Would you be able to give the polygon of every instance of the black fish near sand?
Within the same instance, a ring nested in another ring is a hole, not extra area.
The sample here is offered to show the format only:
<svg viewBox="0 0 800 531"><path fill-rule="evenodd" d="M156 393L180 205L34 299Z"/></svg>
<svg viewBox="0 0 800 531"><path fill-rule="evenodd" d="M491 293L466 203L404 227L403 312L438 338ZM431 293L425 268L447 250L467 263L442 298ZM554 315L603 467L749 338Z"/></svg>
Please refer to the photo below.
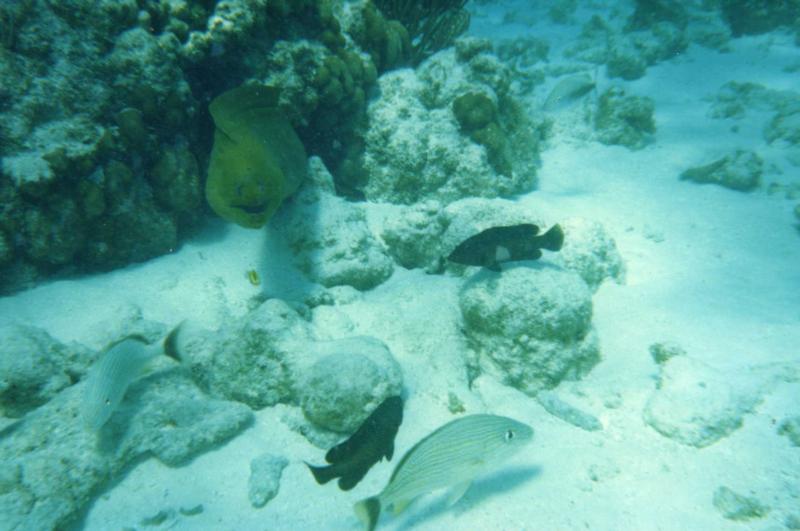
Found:
<svg viewBox="0 0 800 531"><path fill-rule="evenodd" d="M556 251L560 250L563 244L564 235L560 226L556 224L543 234L539 235L539 227L534 224L518 224L520 225L492 227L468 238L459 244L448 257L450 261L465 265L482 266L494 271L500 271L500 264L508 261L533 260L540 258L542 254L541 249Z"/></svg>
<svg viewBox="0 0 800 531"><path fill-rule="evenodd" d="M307 464L319 484L324 484L337 477L339 478L338 485L343 490L350 490L364 477L370 468L384 457L391 461L394 449L394 440L403 417L403 401L398 395L386 399L377 407L350 438L329 450L325 457L330 466L314 466Z"/></svg>

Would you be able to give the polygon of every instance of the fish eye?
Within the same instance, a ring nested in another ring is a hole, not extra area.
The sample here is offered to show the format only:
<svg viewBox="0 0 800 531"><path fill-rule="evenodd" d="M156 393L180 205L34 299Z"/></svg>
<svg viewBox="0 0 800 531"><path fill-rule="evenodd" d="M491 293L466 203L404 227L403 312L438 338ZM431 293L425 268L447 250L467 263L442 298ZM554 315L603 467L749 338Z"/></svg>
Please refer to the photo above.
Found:
<svg viewBox="0 0 800 531"><path fill-rule="evenodd" d="M510 442L515 436L515 434L513 430L512 429L508 429L505 434L504 437L504 438L506 442Z"/></svg>

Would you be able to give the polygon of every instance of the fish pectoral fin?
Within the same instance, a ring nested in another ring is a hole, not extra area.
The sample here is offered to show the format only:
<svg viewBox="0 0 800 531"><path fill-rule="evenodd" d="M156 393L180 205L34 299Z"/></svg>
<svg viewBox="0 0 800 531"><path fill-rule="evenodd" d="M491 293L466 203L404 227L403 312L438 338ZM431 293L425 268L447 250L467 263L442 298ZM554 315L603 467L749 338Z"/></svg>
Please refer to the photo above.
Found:
<svg viewBox="0 0 800 531"><path fill-rule="evenodd" d="M411 503L412 499L406 499L400 500L394 502L392 507L392 511L395 516L399 515L402 512L407 508L410 503Z"/></svg>
<svg viewBox="0 0 800 531"><path fill-rule="evenodd" d="M447 506L451 507L457 503L464 495L467 491L471 485L471 481L465 481L454 486L449 493L447 499Z"/></svg>

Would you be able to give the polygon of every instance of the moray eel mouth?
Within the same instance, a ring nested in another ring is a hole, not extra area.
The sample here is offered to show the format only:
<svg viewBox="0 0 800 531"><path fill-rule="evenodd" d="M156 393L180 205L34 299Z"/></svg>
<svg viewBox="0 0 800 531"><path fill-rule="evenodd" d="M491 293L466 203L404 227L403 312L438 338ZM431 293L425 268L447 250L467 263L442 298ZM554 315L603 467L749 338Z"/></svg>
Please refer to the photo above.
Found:
<svg viewBox="0 0 800 531"><path fill-rule="evenodd" d="M239 210L249 215L263 215L267 213L268 203L262 203L256 205L236 204L232 204L231 207L235 209Z"/></svg>

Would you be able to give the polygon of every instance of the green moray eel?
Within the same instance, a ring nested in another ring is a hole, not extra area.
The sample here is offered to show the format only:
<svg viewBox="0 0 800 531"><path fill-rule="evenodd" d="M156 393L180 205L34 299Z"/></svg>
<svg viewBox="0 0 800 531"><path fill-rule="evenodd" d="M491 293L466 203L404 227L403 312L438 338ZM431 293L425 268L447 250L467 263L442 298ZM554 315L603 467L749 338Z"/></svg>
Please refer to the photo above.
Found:
<svg viewBox="0 0 800 531"><path fill-rule="evenodd" d="M298 188L306 173L307 157L303 146L291 125L278 107L279 90L275 88L261 85L244 85L221 94L211 102L209 109L216 126L205 191L208 203L220 217L248 228L259 228L266 224L284 200Z"/></svg>

